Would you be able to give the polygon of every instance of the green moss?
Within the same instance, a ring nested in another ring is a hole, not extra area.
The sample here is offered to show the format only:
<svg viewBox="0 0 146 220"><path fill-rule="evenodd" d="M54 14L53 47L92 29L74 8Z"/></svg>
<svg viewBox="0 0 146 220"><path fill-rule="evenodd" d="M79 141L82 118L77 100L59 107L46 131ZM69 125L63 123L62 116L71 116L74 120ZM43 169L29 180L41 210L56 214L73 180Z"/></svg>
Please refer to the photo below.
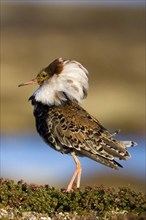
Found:
<svg viewBox="0 0 146 220"><path fill-rule="evenodd" d="M97 215L101 218L105 216L111 216L111 213L121 212L132 213L137 216L146 213L146 198L144 194L140 192L138 193L134 191L127 187L123 187L116 191L115 189L100 187L96 187L92 188L88 187L83 190L76 190L67 194L64 190L52 188L47 185L43 186L25 184L22 180L17 183L11 180L5 180L1 179L0 191L1 199L0 198L1 207L8 207L15 208L19 210L19 212L33 211L41 213L46 213L50 215L48 216L53 216L55 213L64 212L74 213L75 212L79 215L84 216Z"/></svg>

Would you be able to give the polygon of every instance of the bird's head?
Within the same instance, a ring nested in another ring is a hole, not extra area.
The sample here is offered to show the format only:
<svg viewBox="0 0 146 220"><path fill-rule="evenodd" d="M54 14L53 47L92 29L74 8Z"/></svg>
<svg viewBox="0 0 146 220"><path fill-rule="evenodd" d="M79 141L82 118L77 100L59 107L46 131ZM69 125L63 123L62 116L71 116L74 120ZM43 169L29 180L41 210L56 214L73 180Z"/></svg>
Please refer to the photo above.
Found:
<svg viewBox="0 0 146 220"><path fill-rule="evenodd" d="M41 102L44 104L49 105L58 105L65 101L69 100L73 101L74 100L78 102L79 103L87 96L88 86L88 72L79 62L72 60L64 60L61 58L59 58L55 60L45 68L42 69L35 78L27 82L20 84L19 87L22 86L38 83L39 87L35 92L33 95L34 96L36 101Z"/></svg>

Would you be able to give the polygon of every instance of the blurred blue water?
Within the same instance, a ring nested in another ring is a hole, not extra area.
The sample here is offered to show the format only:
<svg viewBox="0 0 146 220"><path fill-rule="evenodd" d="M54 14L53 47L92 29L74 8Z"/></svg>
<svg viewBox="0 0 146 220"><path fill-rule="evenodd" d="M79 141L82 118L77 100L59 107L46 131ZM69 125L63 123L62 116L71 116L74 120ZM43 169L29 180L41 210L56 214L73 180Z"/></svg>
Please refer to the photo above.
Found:
<svg viewBox="0 0 146 220"><path fill-rule="evenodd" d="M25 181L30 183L43 184L47 184L55 186L60 186L60 183L65 180L69 180L72 174L75 167L74 161L71 156L67 155L63 155L47 146L41 139L38 135L31 134L19 135L2 135L1 140L1 176L5 178L9 178L17 180L23 179ZM138 146L128 149L132 156L129 161L120 161L124 168L119 170L117 175L131 175L136 178L144 180L145 176L145 145L143 137L129 135L130 139L125 136L119 136L119 139L123 140L127 140L131 139L137 142ZM79 158L83 168L83 177L85 177L91 173L97 172L98 173L111 171L113 172L117 172L113 170L87 158Z"/></svg>

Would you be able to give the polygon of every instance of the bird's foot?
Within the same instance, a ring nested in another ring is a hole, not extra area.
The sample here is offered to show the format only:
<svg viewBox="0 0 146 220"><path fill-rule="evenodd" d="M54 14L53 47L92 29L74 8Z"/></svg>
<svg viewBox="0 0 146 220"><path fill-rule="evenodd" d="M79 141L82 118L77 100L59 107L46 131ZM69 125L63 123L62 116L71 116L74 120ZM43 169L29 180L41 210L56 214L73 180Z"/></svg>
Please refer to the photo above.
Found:
<svg viewBox="0 0 146 220"><path fill-rule="evenodd" d="M69 193L73 191L72 187L71 189L68 189L68 188L64 191L67 193Z"/></svg>

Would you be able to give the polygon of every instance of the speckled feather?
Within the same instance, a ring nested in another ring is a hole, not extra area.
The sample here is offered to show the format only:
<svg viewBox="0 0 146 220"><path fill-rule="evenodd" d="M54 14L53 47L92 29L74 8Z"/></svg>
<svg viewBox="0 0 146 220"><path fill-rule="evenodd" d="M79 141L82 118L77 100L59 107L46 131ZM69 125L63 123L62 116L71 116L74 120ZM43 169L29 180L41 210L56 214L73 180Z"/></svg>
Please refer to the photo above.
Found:
<svg viewBox="0 0 146 220"><path fill-rule="evenodd" d="M76 102L72 102L68 101L63 104L58 106L54 106L50 107L46 105L42 105L41 103L35 101L34 97L30 97L34 106L34 114L36 119L36 123L37 131L45 141L55 149L63 153L70 153L74 151L77 155L82 156L86 156L109 167L117 169L117 168L122 166L114 160L114 157L125 160L129 158L129 154L126 150L125 146L120 143L120 142L115 140L109 132L94 118L90 115L80 106Z"/></svg>

